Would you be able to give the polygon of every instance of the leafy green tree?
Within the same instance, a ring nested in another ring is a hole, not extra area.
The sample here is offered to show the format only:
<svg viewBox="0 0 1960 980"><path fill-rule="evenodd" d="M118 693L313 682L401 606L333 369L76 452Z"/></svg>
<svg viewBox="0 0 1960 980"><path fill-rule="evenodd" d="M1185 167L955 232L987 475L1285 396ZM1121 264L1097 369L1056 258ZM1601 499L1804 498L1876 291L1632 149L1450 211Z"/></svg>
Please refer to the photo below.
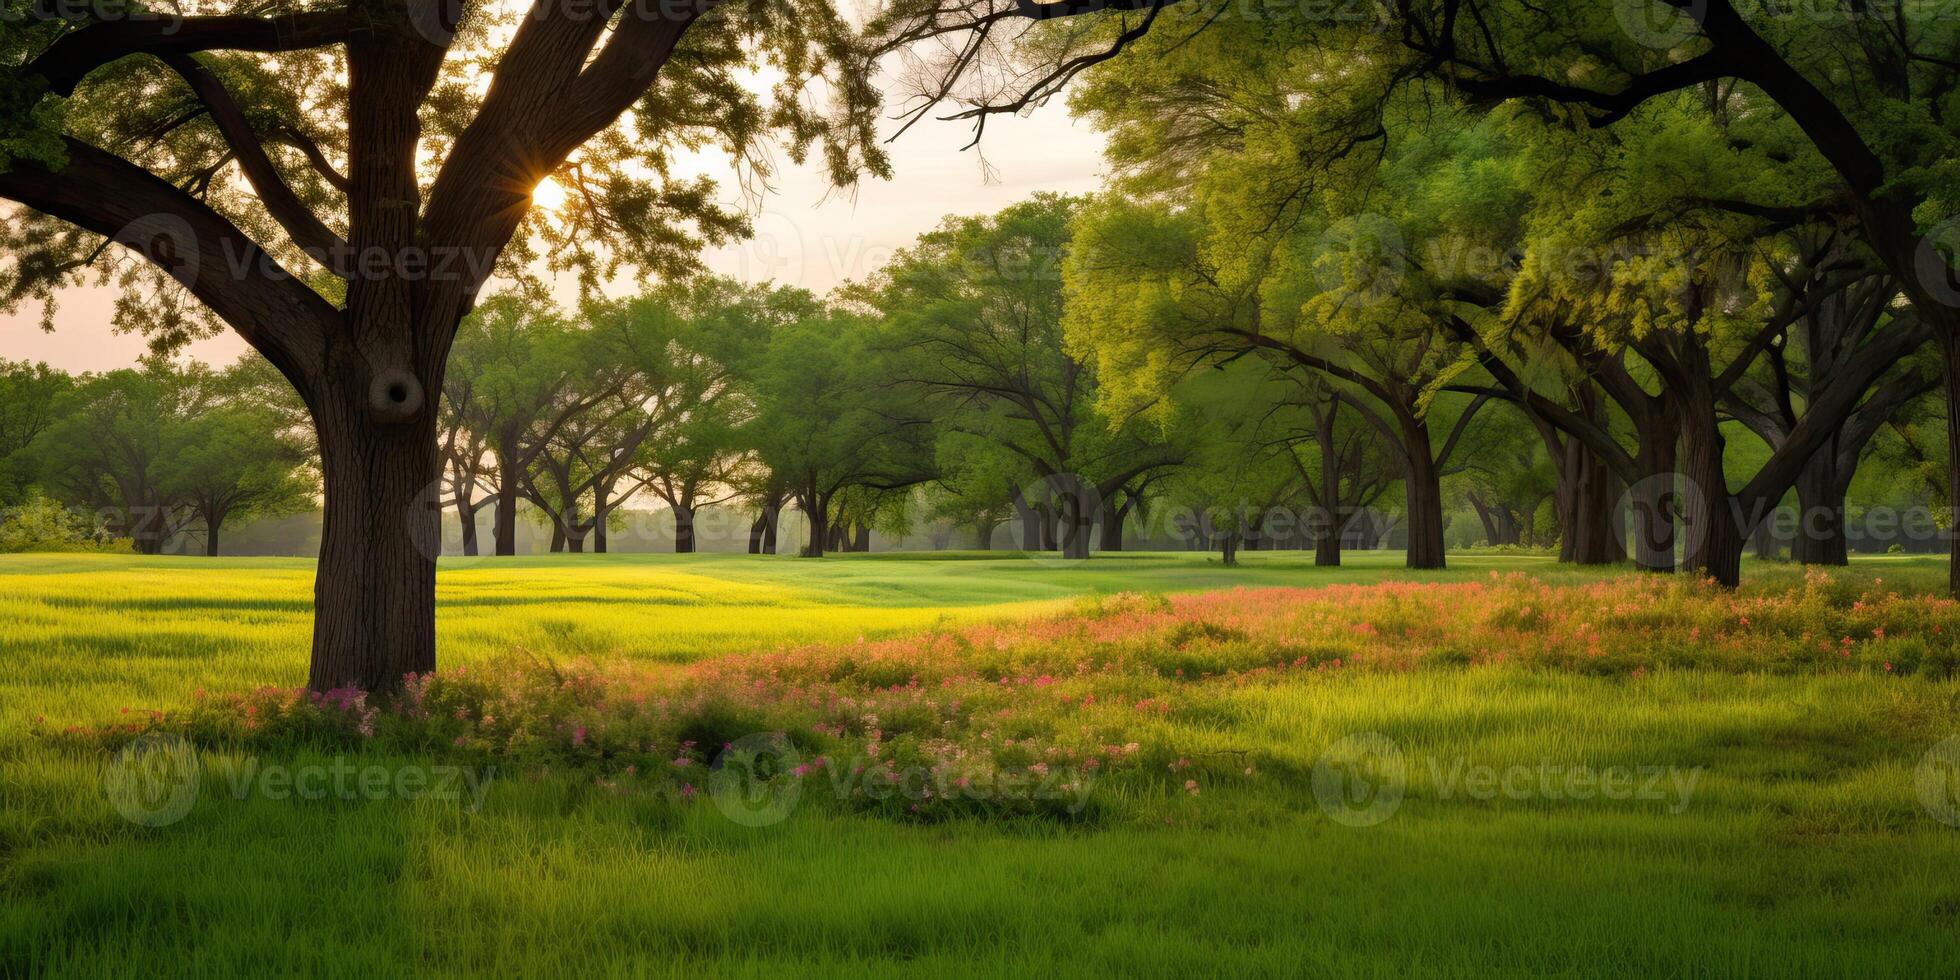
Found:
<svg viewBox="0 0 1960 980"><path fill-rule="evenodd" d="M313 507L318 486L310 471L311 457L304 442L281 428L277 414L263 407L226 401L206 408L193 417L182 419L172 425L158 478L180 496L201 527L207 555L218 556L223 526L264 517L281 517Z"/></svg>
<svg viewBox="0 0 1960 980"><path fill-rule="evenodd" d="M106 529L96 526L88 519L34 488L29 490L18 502L0 510L0 553L65 552L69 551L127 549L128 543L111 540Z"/></svg>
<svg viewBox="0 0 1960 980"><path fill-rule="evenodd" d="M29 449L41 435L56 423L65 396L76 382L69 375L46 365L0 360L0 506L12 506L26 499L37 477Z"/></svg>
<svg viewBox="0 0 1960 980"><path fill-rule="evenodd" d="M203 413L209 386L157 359L138 370L117 370L82 380L63 401L60 421L49 427L35 443L42 482L54 497L100 513L115 536L129 538L138 553L156 554L197 519L183 488L173 481L180 474L172 456L183 447L179 434L182 423Z"/></svg>
<svg viewBox="0 0 1960 980"><path fill-rule="evenodd" d="M1016 503L1022 488L1033 481L1032 471L1025 459L986 436L950 428L940 433L935 448L939 477L926 491L926 511L932 518L947 521L972 533L976 549L991 550L996 529L1016 516ZM1038 547L1043 534L1038 526L1026 541ZM1104 517L1106 524L1115 516L1106 511Z"/></svg>
<svg viewBox="0 0 1960 980"><path fill-rule="evenodd" d="M755 170L766 167L765 142L779 139L793 160L817 157L838 184L890 169L877 138L876 56L937 19L935 4L895 2L860 33L833 4L813 0L574 5L541 1L520 11L448 0L378 0L273 12L255 4L219 3L178 18L10 19L0 43L0 196L34 209L7 223L0 245L16 258L4 287L14 301L118 263L132 290L118 317L166 341L228 327L261 352L304 397L318 436L325 499L310 687L388 689L435 664L433 527L418 504L441 477L436 402L460 324L493 274L523 276L532 260L575 271L587 285L625 271L686 272L701 246L747 230L710 181L680 176L679 155L711 147ZM533 209L532 191L549 177L568 190L554 214ZM766 90L744 83L756 71L775 74ZM147 264L135 266L107 240L124 243Z"/></svg>
<svg viewBox="0 0 1960 980"><path fill-rule="evenodd" d="M564 421L587 410L596 400L592 393L573 393L574 383L583 376L580 341L562 315L546 302L511 292L486 299L461 325L445 376L452 379L444 392L456 418L451 431L471 432L492 459L498 482L493 523L496 555L514 555L518 505L525 476ZM466 442L459 458L455 442L450 442L452 499L462 520L472 524L477 506L468 489L488 475L480 455L469 455Z"/></svg>
<svg viewBox="0 0 1960 980"><path fill-rule="evenodd" d="M1144 422L1142 407L1107 415L1099 404L1095 367L1068 349L1062 331L1064 300L1061 273L1076 201L1044 193L989 217L951 219L893 258L869 287L868 302L881 312L900 381L918 386L933 395L943 431L977 437L1020 459L1032 480L1023 492L1023 508L1053 507L1060 538L1055 542L1068 558L1088 558L1093 524L1102 517L1100 506L1138 478L1176 464L1180 454Z"/></svg>
<svg viewBox="0 0 1960 980"><path fill-rule="evenodd" d="M1262 362L1247 359L1215 372L1203 372L1186 378L1172 397L1177 417L1170 425L1181 430L1177 441L1190 447L1185 464L1166 476L1165 495L1188 503L1197 521L1192 530L1219 550L1224 565L1236 565L1241 548L1281 529L1274 524L1284 522L1290 535L1293 516L1298 513L1303 488L1284 397L1290 384Z"/></svg>
<svg viewBox="0 0 1960 980"><path fill-rule="evenodd" d="M780 487L771 490L749 446L749 428L756 415L756 394L751 380L775 330L816 314L820 307L811 295L800 289L745 285L723 278L704 278L664 289L658 296L675 312L677 332L654 350L644 373L640 415L647 425L621 456L638 487L666 503L675 521L675 551L684 554L697 549L696 517L701 509L748 495L763 510L781 507ZM772 527L777 517L772 511L766 518Z"/></svg>
<svg viewBox="0 0 1960 980"><path fill-rule="evenodd" d="M757 410L748 432L760 462L786 487L809 526L803 556L820 558L832 543L832 525L844 518L869 516L855 495L906 490L934 478L931 421L917 412L917 402L886 382L893 367L879 356L870 320L847 313L827 313L774 329L753 378Z"/></svg>

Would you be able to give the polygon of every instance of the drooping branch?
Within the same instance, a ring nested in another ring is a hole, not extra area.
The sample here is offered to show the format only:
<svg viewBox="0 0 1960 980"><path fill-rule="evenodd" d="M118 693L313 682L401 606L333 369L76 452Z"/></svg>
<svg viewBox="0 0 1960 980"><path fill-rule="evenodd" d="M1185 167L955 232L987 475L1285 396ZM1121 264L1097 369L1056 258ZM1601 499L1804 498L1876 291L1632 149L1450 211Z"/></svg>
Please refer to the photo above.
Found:
<svg viewBox="0 0 1960 980"><path fill-rule="evenodd" d="M931 68L918 80L908 107L896 117L902 122L889 139L895 139L943 103L957 99L967 107L941 118L974 121L974 137L967 147L980 143L988 120L995 115L1016 113L1053 97L1081 72L1116 57L1159 26L1159 14L1188 0L972 0L934 4L901 15L897 22L884 24L873 54L877 56L910 50L958 34L965 39L949 52L950 58ZM955 92L982 63L993 64L999 58L982 55L993 47L1013 44L1013 32L1002 28L1011 23L1033 25L1098 14L1121 15L1121 29L1108 43L1088 51L1065 49L1050 63L1015 73L1003 92L987 98L960 99ZM1198 26L1200 31L1213 22L1215 15Z"/></svg>
<svg viewBox="0 0 1960 980"><path fill-rule="evenodd" d="M995 115L1019 113L1031 106L1039 104L1059 93L1068 83L1083 71L1114 58L1150 32L1159 14L1171 0L1159 0L1142 6L1145 12L1138 23L1125 29L1104 49L1070 58L1055 66L1026 86L1017 98L1004 102L978 105L946 117L949 121L970 119L974 121L974 136L965 147L970 148L981 141L988 118Z"/></svg>

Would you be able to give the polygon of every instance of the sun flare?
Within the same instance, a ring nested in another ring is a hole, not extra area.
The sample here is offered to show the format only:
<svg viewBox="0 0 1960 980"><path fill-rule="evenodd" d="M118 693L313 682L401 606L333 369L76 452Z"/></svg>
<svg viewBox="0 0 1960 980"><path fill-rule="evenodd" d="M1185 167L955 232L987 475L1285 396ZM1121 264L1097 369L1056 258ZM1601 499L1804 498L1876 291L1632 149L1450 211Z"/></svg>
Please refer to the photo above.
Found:
<svg viewBox="0 0 1960 980"><path fill-rule="evenodd" d="M566 200L566 193L563 187L556 183L554 179L547 177L534 187L531 197L534 204L547 210L558 211Z"/></svg>

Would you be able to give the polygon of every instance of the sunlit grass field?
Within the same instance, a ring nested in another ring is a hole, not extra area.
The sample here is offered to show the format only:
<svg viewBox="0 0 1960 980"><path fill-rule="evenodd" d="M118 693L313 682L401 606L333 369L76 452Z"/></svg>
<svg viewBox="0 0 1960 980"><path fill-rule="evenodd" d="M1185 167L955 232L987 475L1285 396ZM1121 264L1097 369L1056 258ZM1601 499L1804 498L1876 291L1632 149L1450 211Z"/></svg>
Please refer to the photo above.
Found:
<svg viewBox="0 0 1960 980"><path fill-rule="evenodd" d="M1960 683L1935 676L1682 670L1592 673L1499 665L1318 673L1216 690L1182 710L1139 715L1130 736L1149 754L1174 747L1220 778L1186 793L1181 772L1103 782L1085 818L894 820L813 797L777 826L742 827L710 805L617 795L585 778L546 771L500 772L474 813L452 801L231 798L215 772L187 818L152 830L118 816L102 790L106 758L29 733L31 727L115 721L123 708L182 707L196 692L297 685L304 677L311 567L300 561L0 555L0 975L291 973L382 976L421 973L918 976L1019 974L1445 976L1941 976L1960 969L1960 832L1930 817L1914 787L1926 751L1960 729ZM1201 554L1101 557L1076 567L1012 556L849 556L813 561L726 556L584 556L447 563L441 573L439 631L444 666L499 662L518 649L549 662L596 658L658 664L1076 613L1081 595L1423 580L1474 581L1518 569L1559 583L1609 580L1627 570L1581 572L1521 556L1453 556L1451 571L1410 577L1386 554L1354 555L1337 571L1289 554L1250 554L1232 570ZM1327 747L1356 732L1391 733L1413 760L1406 799L1385 823L1354 827L1329 818L1308 776ZM1697 772L1692 794L1623 799L1468 795L1451 767L1534 768L1544 763ZM1933 591L1944 583L1944 562L1891 557L1854 565L1845 590ZM1789 589L1801 573L1782 566L1750 569L1744 591ZM412 766L413 757L368 754L357 765ZM1236 778L1243 752L1262 760L1258 778ZM333 760L299 748L281 763Z"/></svg>

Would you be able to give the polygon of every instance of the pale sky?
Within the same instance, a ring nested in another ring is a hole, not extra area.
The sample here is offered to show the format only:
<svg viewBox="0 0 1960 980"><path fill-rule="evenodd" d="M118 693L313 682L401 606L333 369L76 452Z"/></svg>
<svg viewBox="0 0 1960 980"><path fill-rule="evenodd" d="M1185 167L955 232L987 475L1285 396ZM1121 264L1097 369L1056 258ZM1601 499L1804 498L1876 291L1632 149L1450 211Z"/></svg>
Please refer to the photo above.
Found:
<svg viewBox="0 0 1960 980"><path fill-rule="evenodd" d="M708 269L752 281L774 281L823 293L840 282L873 272L897 249L938 224L943 215L988 213L1043 190L1084 194L1100 187L1102 139L1085 124L1071 119L1059 99L1025 118L995 118L988 126L983 148L994 179L984 173L978 151L959 151L971 136L966 123L921 122L892 146L895 179L863 182L853 200L828 192L827 182L816 169L787 167L776 179L776 190L760 203L754 239L705 254ZM116 334L108 326L115 292L104 288L71 288L62 294L55 333L40 330L40 306L26 303L15 315L0 314L0 359L42 361L74 373L130 367L146 348L142 337ZM230 334L192 346L191 356L214 363L229 363L245 350L243 343ZM561 292L568 298L575 292L568 277ZM735 187L726 187L731 202L738 197Z"/></svg>

